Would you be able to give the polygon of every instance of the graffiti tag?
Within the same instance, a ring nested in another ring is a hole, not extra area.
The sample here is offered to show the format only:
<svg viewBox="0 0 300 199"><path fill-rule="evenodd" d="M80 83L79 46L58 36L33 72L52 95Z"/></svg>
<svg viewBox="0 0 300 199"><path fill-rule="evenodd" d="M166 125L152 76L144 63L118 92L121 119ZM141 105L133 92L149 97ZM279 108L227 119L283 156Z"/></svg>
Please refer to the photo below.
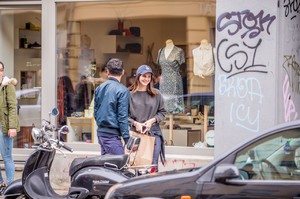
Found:
<svg viewBox="0 0 300 199"><path fill-rule="evenodd" d="M283 86L283 90L284 108L284 113L285 122L287 122L292 121L297 119L298 115L297 111L296 113L296 108L294 103L292 99L291 98L291 94L289 92L289 79L287 74L285 77L285 78Z"/></svg>
<svg viewBox="0 0 300 199"><path fill-rule="evenodd" d="M226 12L220 15L217 20L217 30L220 32L226 29L227 27L228 34L232 36L236 34L243 29L247 29L241 33L241 38L244 38L249 32L249 38L251 39L256 37L262 32L266 30L269 35L270 35L270 27L272 23L276 18L276 16L270 16L270 14L265 15L264 11L262 10L257 14L256 15L249 10L243 10L245 11L237 12L234 11L230 12Z"/></svg>
<svg viewBox="0 0 300 199"><path fill-rule="evenodd" d="M299 14L300 4L300 0L284 0L285 16L286 17L290 17L288 16L293 15L289 18L292 20L295 18L297 13Z"/></svg>
<svg viewBox="0 0 300 199"><path fill-rule="evenodd" d="M229 78L235 75L247 72L267 73L268 72L264 69L260 69L262 68L266 68L266 65L262 64L257 64L256 61L256 53L258 48L262 42L262 41L263 40L259 39L256 45L252 46L248 45L244 42L243 43L244 46L240 46L238 43L228 44L228 39L224 39L218 44L217 49L217 59L220 69L226 73L230 73L231 74L227 77ZM225 62L221 62L221 56L223 56L228 60ZM252 51L253 53L248 52L248 51Z"/></svg>

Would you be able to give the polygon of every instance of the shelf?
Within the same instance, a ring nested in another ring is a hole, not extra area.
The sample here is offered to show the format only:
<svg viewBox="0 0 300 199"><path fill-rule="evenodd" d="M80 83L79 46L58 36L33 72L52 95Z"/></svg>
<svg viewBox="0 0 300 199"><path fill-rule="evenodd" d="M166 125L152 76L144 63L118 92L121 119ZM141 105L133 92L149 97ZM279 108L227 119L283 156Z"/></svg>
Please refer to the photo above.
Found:
<svg viewBox="0 0 300 199"><path fill-rule="evenodd" d="M19 29L19 35L18 35L18 38L19 38L19 45L18 46L19 46L19 48L22 48L22 46L25 44L22 44L23 41L24 41L25 38L27 41L28 44L32 44L36 42L41 45L41 31L38 30L30 30L30 29ZM27 48L24 48L24 49L27 49ZM28 49L31 49L31 48L28 48ZM37 49L37 50L40 50L40 49ZM33 50L34 48L32 48Z"/></svg>
<svg viewBox="0 0 300 199"><path fill-rule="evenodd" d="M39 50L40 52L41 48L17 48L14 50Z"/></svg>
<svg viewBox="0 0 300 199"><path fill-rule="evenodd" d="M129 36L109 35L105 35L100 38L101 46L101 51L104 53L113 53L111 54L118 53L132 53L141 54L143 49L143 38L141 37Z"/></svg>

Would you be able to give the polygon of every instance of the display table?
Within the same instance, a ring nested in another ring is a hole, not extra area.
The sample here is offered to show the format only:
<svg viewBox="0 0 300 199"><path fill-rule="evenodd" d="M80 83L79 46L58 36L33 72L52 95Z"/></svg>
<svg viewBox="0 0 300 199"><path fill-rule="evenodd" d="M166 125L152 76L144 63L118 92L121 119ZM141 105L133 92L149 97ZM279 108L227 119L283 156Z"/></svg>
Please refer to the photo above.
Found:
<svg viewBox="0 0 300 199"><path fill-rule="evenodd" d="M174 134L173 141L173 145L176 146L193 146L193 143L200 142L198 141L203 141L203 135L200 134L203 134L199 128L199 130L185 129L173 129L173 136ZM162 129L163 136L165 141L168 141L169 139L169 129Z"/></svg>
<svg viewBox="0 0 300 199"><path fill-rule="evenodd" d="M67 142L72 142L76 141L89 142L94 143L94 118L92 117L67 117L67 125L72 128L70 128L70 132L67 135Z"/></svg>

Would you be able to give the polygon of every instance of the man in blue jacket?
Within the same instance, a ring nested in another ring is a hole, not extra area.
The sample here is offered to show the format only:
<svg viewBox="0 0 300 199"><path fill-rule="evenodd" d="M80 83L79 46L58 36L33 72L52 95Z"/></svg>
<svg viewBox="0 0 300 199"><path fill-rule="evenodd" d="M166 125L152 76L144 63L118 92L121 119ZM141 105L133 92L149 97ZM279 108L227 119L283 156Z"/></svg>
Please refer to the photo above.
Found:
<svg viewBox="0 0 300 199"><path fill-rule="evenodd" d="M119 82L124 74L123 63L120 59L114 58L109 60L107 64L108 76L108 80L97 87L95 91L94 106L94 116L98 127L97 132L98 139L101 149L101 154L116 154L114 155L124 154L124 147L121 140L122 136L126 145L129 139L128 116L128 109L130 92L124 85Z"/></svg>

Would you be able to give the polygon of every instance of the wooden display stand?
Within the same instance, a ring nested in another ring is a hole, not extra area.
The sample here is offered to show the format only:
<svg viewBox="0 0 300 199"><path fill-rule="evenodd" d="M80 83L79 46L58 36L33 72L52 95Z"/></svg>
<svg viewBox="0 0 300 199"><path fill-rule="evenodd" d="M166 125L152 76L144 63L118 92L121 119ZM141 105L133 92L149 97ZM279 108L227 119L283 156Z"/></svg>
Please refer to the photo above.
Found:
<svg viewBox="0 0 300 199"><path fill-rule="evenodd" d="M31 131L33 127L31 126L21 126L20 128L20 132L17 133L17 148L31 148L33 144L34 146L34 141L31 134Z"/></svg>
<svg viewBox="0 0 300 199"><path fill-rule="evenodd" d="M204 127L203 131L204 135L207 133L208 129L208 116L209 106L208 105L204 105Z"/></svg>
<svg viewBox="0 0 300 199"><path fill-rule="evenodd" d="M201 141L203 141L203 135L200 129L196 130L186 129L175 129L171 132L174 136L172 142L174 145L179 146L193 146L193 143ZM172 140L170 139L169 138L169 130L167 129L162 129L162 133L165 140Z"/></svg>
<svg viewBox="0 0 300 199"><path fill-rule="evenodd" d="M169 145L173 146L174 145L173 140L173 132L174 120L174 116L175 115L171 114L169 116Z"/></svg>
<svg viewBox="0 0 300 199"><path fill-rule="evenodd" d="M208 129L208 115L209 107L208 105L204 105L204 109L203 118L204 116L203 132L201 132L201 141L204 141L205 134L207 133ZM174 124L174 116L173 114L169 114L169 131L168 135L169 141L169 145L173 146L174 144L174 140L173 136L174 132L173 128ZM199 116L200 118L200 114L198 114Z"/></svg>
<svg viewBox="0 0 300 199"><path fill-rule="evenodd" d="M91 135L91 143L94 143L94 118L92 117L67 117L67 125L71 127L71 130L69 134L67 134L67 142L79 141L80 140L76 140L76 138L75 134L76 130L75 131L74 127L90 127ZM83 133L82 131L76 133L80 134L80 138L82 137Z"/></svg>

